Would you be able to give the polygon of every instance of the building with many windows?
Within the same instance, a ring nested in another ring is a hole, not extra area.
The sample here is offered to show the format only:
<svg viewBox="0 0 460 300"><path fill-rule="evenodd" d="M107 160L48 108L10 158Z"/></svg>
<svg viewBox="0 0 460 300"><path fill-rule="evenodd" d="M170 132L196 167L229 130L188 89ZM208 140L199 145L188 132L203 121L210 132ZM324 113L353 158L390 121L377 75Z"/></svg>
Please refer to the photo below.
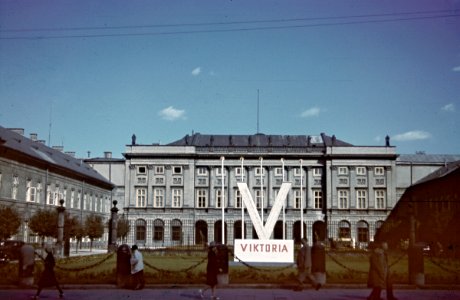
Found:
<svg viewBox="0 0 460 300"><path fill-rule="evenodd" d="M395 148L389 145L389 138L384 146L355 146L325 134L315 136L299 135L204 135L196 133L166 145L153 144L147 145L137 144L134 137L132 143L126 146L124 177L124 198L120 207L131 224L128 242L150 247L202 244L213 240L222 241L222 209L224 213L224 229L225 243L232 245L234 240L240 238L258 238L247 211L242 209L242 197L236 183L241 182L247 183L261 217L265 222L283 182L292 183L285 205L272 234L273 239L292 239L299 241L302 232L311 240L327 240L358 245L364 245L373 238L377 228L381 225L397 202L397 156ZM89 164L95 167L97 163L90 160Z"/></svg>
<svg viewBox="0 0 460 300"><path fill-rule="evenodd" d="M38 242L37 237L28 229L28 219L39 209L56 209L62 199L67 212L80 218L83 223L88 214L99 214L106 222L110 215L113 184L80 159L75 158L73 153L64 153L62 147L51 148L45 145L43 141L38 140L36 134L31 134L30 138L24 137L24 129L7 129L0 126L0 204L14 207L22 216L22 224L18 233L14 238L30 242ZM108 240L106 235L103 240Z"/></svg>

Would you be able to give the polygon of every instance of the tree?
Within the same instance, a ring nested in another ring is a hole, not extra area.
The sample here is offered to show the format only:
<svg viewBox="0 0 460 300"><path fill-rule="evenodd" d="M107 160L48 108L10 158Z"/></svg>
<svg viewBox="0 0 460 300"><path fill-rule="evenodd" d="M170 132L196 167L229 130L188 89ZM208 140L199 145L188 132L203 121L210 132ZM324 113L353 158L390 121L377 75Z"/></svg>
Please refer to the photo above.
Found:
<svg viewBox="0 0 460 300"><path fill-rule="evenodd" d="M7 206L0 206L0 240L5 240L16 234L21 224L21 218L18 212L14 208Z"/></svg>
<svg viewBox="0 0 460 300"><path fill-rule="evenodd" d="M119 238L123 241L127 236L129 232L129 221L123 217L119 219L118 218L117 227L117 238Z"/></svg>
<svg viewBox="0 0 460 300"><path fill-rule="evenodd" d="M57 234L58 214L56 210L43 209L39 209L30 219L28 224L30 229L34 232L41 238L43 243L45 237L52 237L56 238Z"/></svg>
<svg viewBox="0 0 460 300"><path fill-rule="evenodd" d="M92 251L93 240L102 237L102 236L104 232L104 226L103 221L101 216L97 215L89 215L86 217L85 226L85 230L86 234L90 240L90 251Z"/></svg>

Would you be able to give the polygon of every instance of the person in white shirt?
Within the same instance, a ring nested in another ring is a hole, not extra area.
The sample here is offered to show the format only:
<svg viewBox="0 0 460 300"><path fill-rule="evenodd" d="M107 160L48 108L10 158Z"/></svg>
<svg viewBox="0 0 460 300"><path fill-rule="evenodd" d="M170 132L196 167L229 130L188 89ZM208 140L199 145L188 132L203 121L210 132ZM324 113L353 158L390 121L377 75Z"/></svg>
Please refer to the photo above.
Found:
<svg viewBox="0 0 460 300"><path fill-rule="evenodd" d="M132 252L131 259L130 258L133 289L137 290L139 289L143 289L145 285L144 274L144 266L142 253L138 250L138 246L134 244L131 248Z"/></svg>

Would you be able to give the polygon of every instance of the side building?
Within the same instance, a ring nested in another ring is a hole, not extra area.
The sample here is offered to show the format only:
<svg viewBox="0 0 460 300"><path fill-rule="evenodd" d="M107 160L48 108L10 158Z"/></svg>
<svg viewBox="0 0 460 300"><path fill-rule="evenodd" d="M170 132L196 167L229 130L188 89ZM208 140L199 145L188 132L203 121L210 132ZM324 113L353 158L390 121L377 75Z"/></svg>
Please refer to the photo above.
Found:
<svg viewBox="0 0 460 300"><path fill-rule="evenodd" d="M110 212L113 184L81 160L76 158L70 153L63 153L61 148L51 148L45 145L43 141L39 141L36 134L31 134L30 138L24 137L24 129L7 129L0 126L0 204L13 207L22 215L22 224L19 231L14 238L28 242L38 242L38 238L28 227L28 222L31 216L39 209L56 209L62 199L67 212L80 218L83 223L87 215L94 214L100 215L106 223L110 216ZM107 234L103 239L107 241Z"/></svg>
<svg viewBox="0 0 460 300"><path fill-rule="evenodd" d="M387 138L385 146L355 146L325 134L315 136L299 135L204 135L197 133L166 145L151 144L145 145L137 144L134 137L131 145L126 145L125 158L125 184L123 210L131 225L128 243L135 243L145 247L160 247L201 244L212 241L222 242L222 205L224 205L224 229L225 243L231 245L237 238L257 238L247 211L242 209L242 198L237 186L238 181L247 183L262 219L266 221L281 185L285 181L291 182L292 186L288 194L286 204L274 228L271 238L300 240L302 231L311 241L328 240L333 244L340 243L352 244L359 247L367 245L395 205L398 199L396 192L396 151Z"/></svg>

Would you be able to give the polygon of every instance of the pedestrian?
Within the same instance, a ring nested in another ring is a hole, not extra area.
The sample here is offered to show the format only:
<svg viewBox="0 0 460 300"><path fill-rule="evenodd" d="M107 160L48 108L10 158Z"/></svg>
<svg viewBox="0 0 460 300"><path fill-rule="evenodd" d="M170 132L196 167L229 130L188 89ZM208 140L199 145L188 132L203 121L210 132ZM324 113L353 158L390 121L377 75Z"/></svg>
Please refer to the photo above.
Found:
<svg viewBox="0 0 460 300"><path fill-rule="evenodd" d="M308 238L302 238L301 243L302 245L298 252L296 262L297 264L299 285L298 290L303 290L304 286L305 279L309 278L308 279L312 285L317 290L321 289L321 284L317 282L311 272L312 265L311 248L308 244Z"/></svg>
<svg viewBox="0 0 460 300"><path fill-rule="evenodd" d="M218 255L218 249L216 244L214 241L209 244L208 251L206 274L206 283L208 286L204 289L199 291L201 298L204 299L204 292L209 289L211 289L211 299L219 299L215 296L216 288L218 281L217 277L219 272Z"/></svg>
<svg viewBox="0 0 460 300"><path fill-rule="evenodd" d="M387 272L387 268L385 264L385 256L384 251L381 244L375 243L370 243L369 247L371 251L370 260L370 264L368 280L368 287L372 289L370 294L367 299L370 300L380 300L381 290L385 288L386 286Z"/></svg>
<svg viewBox="0 0 460 300"><path fill-rule="evenodd" d="M386 290L387 300L397 300L393 293L393 288L392 283L390 279L390 271L388 263L388 245L386 242L382 242L381 246L384 252L384 267L386 270Z"/></svg>
<svg viewBox="0 0 460 300"><path fill-rule="evenodd" d="M132 252L131 259L130 257L131 268L132 286L134 290L136 290L143 289L145 285L144 274L144 266L142 253L138 250L138 246L134 244L131 248Z"/></svg>
<svg viewBox="0 0 460 300"><path fill-rule="evenodd" d="M44 261L44 270L38 282L38 288L34 299L38 299L42 290L44 287L55 286L59 292L59 297L62 298L64 297L63 291L59 285L54 271L55 263L55 259L52 252L52 247L48 245L45 248L47 255Z"/></svg>

